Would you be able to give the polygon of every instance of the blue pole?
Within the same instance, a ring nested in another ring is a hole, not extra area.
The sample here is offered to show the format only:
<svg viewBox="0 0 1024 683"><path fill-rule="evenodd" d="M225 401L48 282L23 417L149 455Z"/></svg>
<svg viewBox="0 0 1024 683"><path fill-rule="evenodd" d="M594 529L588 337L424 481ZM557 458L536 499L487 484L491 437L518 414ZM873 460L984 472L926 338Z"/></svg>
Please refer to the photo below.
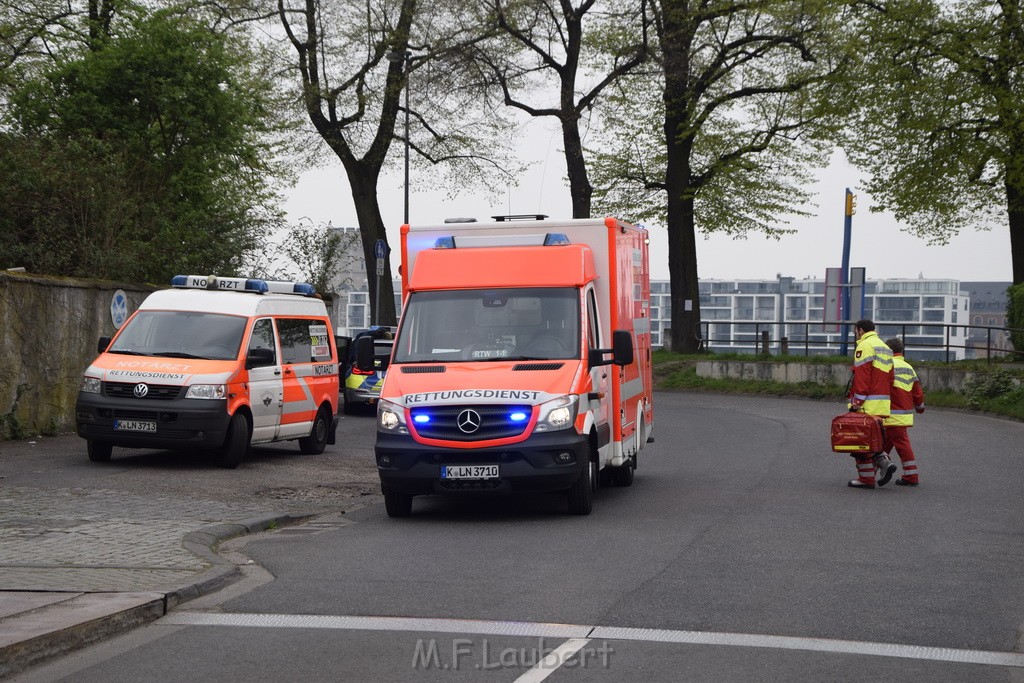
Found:
<svg viewBox="0 0 1024 683"><path fill-rule="evenodd" d="M841 272L841 320L845 322L842 327L842 334L841 355L845 356L848 352L848 345L849 325L845 323L849 319L850 307L850 289L849 284L850 280L849 267L852 226L852 215L854 211L854 197L849 188L846 188L844 206L844 235Z"/></svg>

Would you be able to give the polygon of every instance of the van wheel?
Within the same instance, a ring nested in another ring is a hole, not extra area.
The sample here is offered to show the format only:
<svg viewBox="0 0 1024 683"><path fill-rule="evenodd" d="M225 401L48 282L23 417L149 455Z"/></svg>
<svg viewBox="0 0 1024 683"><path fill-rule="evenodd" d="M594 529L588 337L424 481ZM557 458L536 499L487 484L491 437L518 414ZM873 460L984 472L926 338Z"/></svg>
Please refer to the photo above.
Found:
<svg viewBox="0 0 1024 683"><path fill-rule="evenodd" d="M318 412L313 424L310 436L299 439L300 450L304 454L314 455L323 453L327 443L330 428L329 419L325 411L322 407Z"/></svg>
<svg viewBox="0 0 1024 683"><path fill-rule="evenodd" d="M250 439L249 422L244 414L237 412L231 417L225 441L219 452L218 462L222 468L235 469L240 465L249 447Z"/></svg>
<svg viewBox="0 0 1024 683"><path fill-rule="evenodd" d="M590 453L591 458L578 479L569 490L567 494L568 513L578 515L588 515L592 510L592 502L594 490L599 476L596 459L593 459L594 453Z"/></svg>
<svg viewBox="0 0 1024 683"><path fill-rule="evenodd" d="M103 441L87 440L87 451L89 460L95 462L106 462L110 460L112 452L112 444Z"/></svg>
<svg viewBox="0 0 1024 683"><path fill-rule="evenodd" d="M412 509L412 502L413 496L410 494L405 494L389 492L384 492L385 506L386 511L389 517L396 518L410 517Z"/></svg>

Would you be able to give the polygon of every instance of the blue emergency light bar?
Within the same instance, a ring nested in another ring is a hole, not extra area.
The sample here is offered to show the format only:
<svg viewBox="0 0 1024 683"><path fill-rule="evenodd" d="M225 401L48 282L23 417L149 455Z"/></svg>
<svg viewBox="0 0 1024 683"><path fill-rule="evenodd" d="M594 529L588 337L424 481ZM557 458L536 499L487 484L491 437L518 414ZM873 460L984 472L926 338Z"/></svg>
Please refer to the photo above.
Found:
<svg viewBox="0 0 1024 683"><path fill-rule="evenodd" d="M172 287L180 288L246 292L259 294L272 293L294 294L305 296L315 296L315 290L311 284L281 281L267 281L262 279L191 275L177 275L172 278L171 283Z"/></svg>
<svg viewBox="0 0 1024 683"><path fill-rule="evenodd" d="M517 236L477 236L460 238L470 243L469 246L482 247L507 246L524 246L541 244L539 236L525 235ZM547 233L542 241L543 246L553 246L570 245L571 241L565 233ZM455 236L444 236L436 239L433 249L456 249Z"/></svg>

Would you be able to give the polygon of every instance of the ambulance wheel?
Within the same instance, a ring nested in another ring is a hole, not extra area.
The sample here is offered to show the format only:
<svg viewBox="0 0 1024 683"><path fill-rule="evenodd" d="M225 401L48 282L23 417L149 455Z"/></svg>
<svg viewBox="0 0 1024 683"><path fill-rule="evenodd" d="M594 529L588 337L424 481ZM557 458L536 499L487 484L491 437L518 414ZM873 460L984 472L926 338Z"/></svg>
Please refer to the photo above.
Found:
<svg viewBox="0 0 1024 683"><path fill-rule="evenodd" d="M87 440L87 452L90 461L97 462L106 462L110 460L112 452L112 444L107 442L92 440Z"/></svg>
<svg viewBox="0 0 1024 683"><path fill-rule="evenodd" d="M324 408L321 408L318 412L313 424L310 436L299 439L300 450L304 454L314 455L323 453L327 443L330 429L329 418Z"/></svg>
<svg viewBox="0 0 1024 683"><path fill-rule="evenodd" d="M588 467L584 468L579 478L567 493L568 513L577 515L588 515L592 510L592 502L594 490L598 480L599 474L596 459L589 459ZM591 452L591 456L596 455Z"/></svg>
<svg viewBox="0 0 1024 683"><path fill-rule="evenodd" d="M388 516L394 518L401 518L410 516L412 509L412 502L413 496L409 494L405 494L390 492L384 492L385 508Z"/></svg>
<svg viewBox="0 0 1024 683"><path fill-rule="evenodd" d="M218 461L221 467L228 469L235 469L240 465L249 447L250 441L249 421L244 414L237 411L230 421L225 442L220 450Z"/></svg>

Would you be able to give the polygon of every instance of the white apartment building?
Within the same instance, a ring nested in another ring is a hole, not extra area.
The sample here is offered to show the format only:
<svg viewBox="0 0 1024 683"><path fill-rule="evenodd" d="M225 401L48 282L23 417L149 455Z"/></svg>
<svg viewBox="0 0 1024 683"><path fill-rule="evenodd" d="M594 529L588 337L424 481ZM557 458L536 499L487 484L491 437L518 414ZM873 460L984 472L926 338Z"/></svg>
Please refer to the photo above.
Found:
<svg viewBox="0 0 1024 683"><path fill-rule="evenodd" d="M753 353L763 332L767 330L772 348L778 350L780 339L786 336L791 354L834 355L839 353L844 339L842 327L826 323L826 288L824 279L780 277L775 280L699 280L701 331L710 350L722 352ZM958 360L967 357L967 330L956 325L969 325L969 296L955 279L903 279L867 280L863 290L863 317L874 320L879 334L883 339L894 336L903 338L909 354L915 359ZM652 345L661 346L671 319L669 281L651 281ZM852 328L847 339L850 349L854 344Z"/></svg>

